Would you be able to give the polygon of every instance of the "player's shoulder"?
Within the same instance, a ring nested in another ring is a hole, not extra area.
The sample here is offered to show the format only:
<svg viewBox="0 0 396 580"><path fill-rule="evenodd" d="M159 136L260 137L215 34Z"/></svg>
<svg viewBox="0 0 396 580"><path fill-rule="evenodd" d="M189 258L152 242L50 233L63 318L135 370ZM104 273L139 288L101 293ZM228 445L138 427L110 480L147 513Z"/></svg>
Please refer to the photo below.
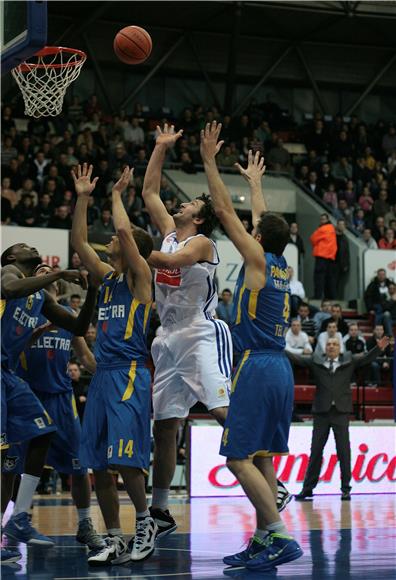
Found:
<svg viewBox="0 0 396 580"><path fill-rule="evenodd" d="M2 276L6 275L13 274L19 278L23 278L24 276L22 272L14 265L13 264L9 264L7 265L2 267L1 270L1 274Z"/></svg>

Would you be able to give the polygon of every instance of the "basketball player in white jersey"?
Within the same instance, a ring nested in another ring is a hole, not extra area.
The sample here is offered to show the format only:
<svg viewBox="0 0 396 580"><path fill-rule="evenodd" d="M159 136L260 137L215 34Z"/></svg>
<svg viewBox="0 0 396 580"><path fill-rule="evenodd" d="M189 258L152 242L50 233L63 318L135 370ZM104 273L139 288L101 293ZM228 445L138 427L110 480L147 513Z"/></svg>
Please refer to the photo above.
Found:
<svg viewBox="0 0 396 580"><path fill-rule="evenodd" d="M174 127L165 125L162 132L159 127L155 147L146 171L143 189L143 199L151 218L163 236L161 252L152 252L149 262L155 269L155 299L163 331L153 342L152 353L155 369L153 392L155 451L154 455L153 490L151 513L159 528L157 536L163 536L175 530L177 524L168 511L168 494L176 463L176 437L179 421L187 417L190 409L197 401L203 403L220 424L224 424L228 408L232 354L231 338L228 327L223 321L215 320L212 315L217 305L217 293L214 281L214 275L219 259L215 244L209 237L217 223L209 197L203 195L188 203L183 203L173 217L169 215L159 196L162 166L167 152L182 135L182 131L175 133Z"/></svg>

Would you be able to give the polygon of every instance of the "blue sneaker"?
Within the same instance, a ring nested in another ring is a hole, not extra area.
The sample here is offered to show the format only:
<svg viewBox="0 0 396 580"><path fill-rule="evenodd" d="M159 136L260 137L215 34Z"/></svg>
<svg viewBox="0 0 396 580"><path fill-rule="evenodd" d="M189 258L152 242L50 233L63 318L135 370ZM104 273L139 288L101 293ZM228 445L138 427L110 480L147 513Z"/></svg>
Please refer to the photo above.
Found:
<svg viewBox="0 0 396 580"><path fill-rule="evenodd" d="M18 551L13 549L2 547L1 550L1 563L4 564L10 563L14 563L18 561L22 558L22 554Z"/></svg>
<svg viewBox="0 0 396 580"><path fill-rule="evenodd" d="M51 539L41 534L32 526L28 515L25 511L15 516L11 516L4 528L3 533L8 537L19 542L30 545L54 546L55 542Z"/></svg>
<svg viewBox="0 0 396 580"><path fill-rule="evenodd" d="M224 563L229 566L233 566L237 567L246 565L246 563L256 555L266 548L266 540L253 536L250 540L246 549L240 552L223 558Z"/></svg>
<svg viewBox="0 0 396 580"><path fill-rule="evenodd" d="M260 551L257 555L250 559L246 564L246 569L254 571L266 571L279 565L298 559L303 555L303 551L297 542L292 537L283 535L282 534L272 533L265 541L266 545L265 549Z"/></svg>

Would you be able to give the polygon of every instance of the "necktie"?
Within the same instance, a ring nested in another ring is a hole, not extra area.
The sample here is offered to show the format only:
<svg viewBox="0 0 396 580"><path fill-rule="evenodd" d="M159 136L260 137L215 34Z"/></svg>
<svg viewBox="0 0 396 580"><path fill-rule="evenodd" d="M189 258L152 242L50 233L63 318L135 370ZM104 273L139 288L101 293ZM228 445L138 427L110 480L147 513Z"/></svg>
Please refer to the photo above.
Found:
<svg viewBox="0 0 396 580"><path fill-rule="evenodd" d="M330 359L329 364L330 362L329 366L329 370L331 374L334 373L334 363L333 359Z"/></svg>

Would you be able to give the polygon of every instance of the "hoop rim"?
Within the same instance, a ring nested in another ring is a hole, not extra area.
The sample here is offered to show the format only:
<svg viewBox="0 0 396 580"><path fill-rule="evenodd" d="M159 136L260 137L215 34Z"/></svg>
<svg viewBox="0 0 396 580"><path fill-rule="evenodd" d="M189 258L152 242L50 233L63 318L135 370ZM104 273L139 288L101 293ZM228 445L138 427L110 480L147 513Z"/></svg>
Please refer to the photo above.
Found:
<svg viewBox="0 0 396 580"><path fill-rule="evenodd" d="M21 72L28 72L34 69L44 69L48 68L59 69L75 67L84 63L87 57L86 53L79 49L64 47L59 47L45 46L29 58L38 57L42 57L60 54L64 52L66 53L75 54L80 57L78 61L64 63L46 64L25 61L19 64L15 69Z"/></svg>

